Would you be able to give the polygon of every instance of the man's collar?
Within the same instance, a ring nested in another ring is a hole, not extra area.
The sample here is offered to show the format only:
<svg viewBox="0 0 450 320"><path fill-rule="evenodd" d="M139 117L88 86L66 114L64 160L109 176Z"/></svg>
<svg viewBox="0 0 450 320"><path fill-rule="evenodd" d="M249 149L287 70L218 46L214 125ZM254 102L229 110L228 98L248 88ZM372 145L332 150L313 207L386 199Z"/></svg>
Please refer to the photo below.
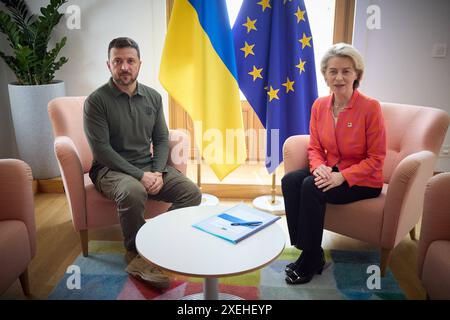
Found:
<svg viewBox="0 0 450 320"><path fill-rule="evenodd" d="M114 95L116 97L120 96L122 94L126 94L126 93L118 89L114 82L113 78L111 77L109 80L108 84ZM143 93L143 89L142 86L138 81L137 84L135 95L140 95L141 97Z"/></svg>
<svg viewBox="0 0 450 320"><path fill-rule="evenodd" d="M141 84L137 81L136 94L142 96L143 96L143 85Z"/></svg>

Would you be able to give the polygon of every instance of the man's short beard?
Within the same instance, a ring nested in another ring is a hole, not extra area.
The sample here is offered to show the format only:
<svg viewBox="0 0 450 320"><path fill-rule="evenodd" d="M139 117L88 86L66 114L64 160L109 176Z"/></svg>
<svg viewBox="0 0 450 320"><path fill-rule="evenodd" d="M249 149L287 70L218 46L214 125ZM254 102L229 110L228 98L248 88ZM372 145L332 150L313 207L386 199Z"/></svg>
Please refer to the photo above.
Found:
<svg viewBox="0 0 450 320"><path fill-rule="evenodd" d="M133 84L137 79L137 75L135 78L131 77L131 74L130 77L131 78L130 81L127 83L123 82L120 77L120 74L119 77L113 77L113 79L118 85L125 86L129 86Z"/></svg>

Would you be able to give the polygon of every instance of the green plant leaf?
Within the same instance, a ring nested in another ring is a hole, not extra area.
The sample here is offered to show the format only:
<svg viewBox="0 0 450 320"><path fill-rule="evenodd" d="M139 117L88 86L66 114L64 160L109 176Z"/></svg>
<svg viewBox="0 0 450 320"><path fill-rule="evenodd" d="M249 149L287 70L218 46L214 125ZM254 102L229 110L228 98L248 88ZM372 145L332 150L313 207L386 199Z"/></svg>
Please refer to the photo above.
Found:
<svg viewBox="0 0 450 320"><path fill-rule="evenodd" d="M13 53L12 57L0 51L0 56L14 73L19 83L28 85L49 83L53 80L55 72L60 69L63 64L67 63L68 59L64 57L58 58L59 53L66 43L67 39L65 37L55 44L54 48L48 51L48 45L51 38L53 29L59 24L64 14L58 11L67 0L51 0L47 6L40 8L40 14L36 15L32 14L25 0L0 0L5 5L6 11L0 10L0 32L5 34Z"/></svg>

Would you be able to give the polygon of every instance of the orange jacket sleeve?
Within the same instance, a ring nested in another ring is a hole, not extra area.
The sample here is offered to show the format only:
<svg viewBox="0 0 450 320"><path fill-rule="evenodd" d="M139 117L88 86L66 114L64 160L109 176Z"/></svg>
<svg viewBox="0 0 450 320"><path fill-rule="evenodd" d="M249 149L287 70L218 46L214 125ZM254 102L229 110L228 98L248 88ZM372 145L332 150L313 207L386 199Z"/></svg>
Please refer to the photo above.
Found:
<svg viewBox="0 0 450 320"><path fill-rule="evenodd" d="M366 129L367 157L358 163L341 170L342 174L350 186L361 184L369 176L375 173L382 173L383 165L386 154L386 136L383 116L379 102L374 100L373 106L368 113L366 117Z"/></svg>
<svg viewBox="0 0 450 320"><path fill-rule="evenodd" d="M323 147L320 142L318 130L317 125L318 127L318 115L320 103L320 99L316 99L312 107L311 113L310 126L310 140L307 151L308 150L309 167L311 173L319 166L326 163L326 155Z"/></svg>

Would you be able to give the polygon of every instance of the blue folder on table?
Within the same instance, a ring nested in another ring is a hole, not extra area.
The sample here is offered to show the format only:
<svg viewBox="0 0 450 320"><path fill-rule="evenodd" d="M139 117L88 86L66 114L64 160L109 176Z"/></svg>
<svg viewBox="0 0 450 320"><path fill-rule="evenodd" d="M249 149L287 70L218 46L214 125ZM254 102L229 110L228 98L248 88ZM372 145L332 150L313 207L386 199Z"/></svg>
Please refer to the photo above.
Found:
<svg viewBox="0 0 450 320"><path fill-rule="evenodd" d="M233 243L235 244L242 240L259 231L278 220L280 217L248 206L244 204L239 204L209 217L194 224L193 227Z"/></svg>

